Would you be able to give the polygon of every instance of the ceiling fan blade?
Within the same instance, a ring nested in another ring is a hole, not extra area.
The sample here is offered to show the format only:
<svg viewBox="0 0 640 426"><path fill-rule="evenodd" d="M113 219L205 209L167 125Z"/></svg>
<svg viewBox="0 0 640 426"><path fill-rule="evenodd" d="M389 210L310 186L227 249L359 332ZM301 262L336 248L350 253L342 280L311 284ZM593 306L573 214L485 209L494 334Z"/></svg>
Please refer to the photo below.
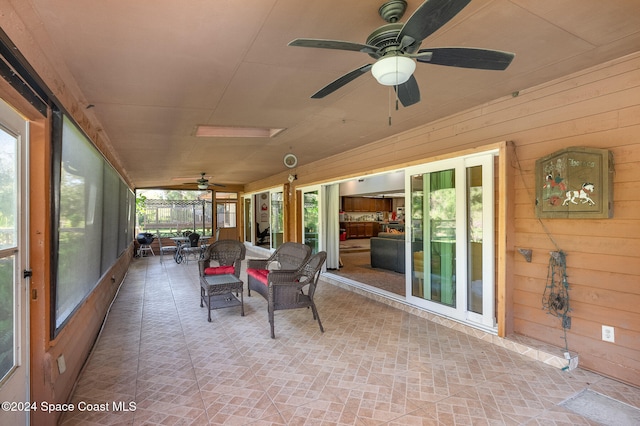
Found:
<svg viewBox="0 0 640 426"><path fill-rule="evenodd" d="M418 85L416 79L412 74L408 81L398 86L394 86L395 91L396 90L398 98L404 107L407 107L420 102L420 93Z"/></svg>
<svg viewBox="0 0 640 426"><path fill-rule="evenodd" d="M372 66L371 64L367 64L344 75L329 84L311 96L311 98L315 99L319 99L324 97L332 93L370 70Z"/></svg>
<svg viewBox="0 0 640 426"><path fill-rule="evenodd" d="M420 62L448 66L488 70L505 70L510 64L515 57L514 53L493 50L473 48L435 48L431 49L422 49L418 51L418 55L428 53L432 55L417 56L416 60Z"/></svg>
<svg viewBox="0 0 640 426"><path fill-rule="evenodd" d="M436 31L448 22L470 3L471 0L426 0L423 4L419 6L406 22L397 37L397 41L401 43L401 48L405 51L410 53L414 51L424 39Z"/></svg>
<svg viewBox="0 0 640 426"><path fill-rule="evenodd" d="M375 55L378 53L378 49L374 46L358 43L335 40L315 39L298 38L292 41L287 45L291 46L304 47L319 48L340 50L361 52Z"/></svg>

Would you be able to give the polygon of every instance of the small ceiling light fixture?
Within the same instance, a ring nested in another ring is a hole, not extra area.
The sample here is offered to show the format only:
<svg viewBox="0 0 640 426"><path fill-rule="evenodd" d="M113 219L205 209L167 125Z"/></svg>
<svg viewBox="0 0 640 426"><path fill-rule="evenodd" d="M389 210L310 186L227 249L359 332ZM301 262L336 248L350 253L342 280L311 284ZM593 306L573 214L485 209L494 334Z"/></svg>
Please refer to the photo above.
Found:
<svg viewBox="0 0 640 426"><path fill-rule="evenodd" d="M409 80L409 79L415 70L417 64L410 58L405 56L393 55L391 56L386 56L378 60L371 69L372 74L380 84L388 86L393 86L402 84Z"/></svg>
<svg viewBox="0 0 640 426"><path fill-rule="evenodd" d="M207 190L208 188L208 184L205 184L202 183L198 184L198 189L203 190Z"/></svg>
<svg viewBox="0 0 640 426"><path fill-rule="evenodd" d="M195 134L196 137L218 137L231 138L235 137L252 138L273 138L286 129L282 128L269 128L247 127L218 126L206 125L198 125Z"/></svg>

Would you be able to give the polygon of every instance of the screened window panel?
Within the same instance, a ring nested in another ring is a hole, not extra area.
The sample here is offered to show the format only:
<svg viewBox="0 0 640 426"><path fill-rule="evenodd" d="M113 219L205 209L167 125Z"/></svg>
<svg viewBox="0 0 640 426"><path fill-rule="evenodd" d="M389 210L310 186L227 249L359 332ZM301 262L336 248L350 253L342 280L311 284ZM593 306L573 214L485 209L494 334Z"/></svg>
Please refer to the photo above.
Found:
<svg viewBox="0 0 640 426"><path fill-rule="evenodd" d="M135 208L135 200L132 191L128 188L124 182L120 181L118 197L118 214L119 218L118 223L118 256L120 256L127 248L133 238L134 217L133 212Z"/></svg>
<svg viewBox="0 0 640 426"><path fill-rule="evenodd" d="M62 140L58 237L58 272L56 290L56 327L60 326L69 316L78 305L95 287L101 274L103 186L103 170L104 160L92 146L86 137L65 117L63 121Z"/></svg>
<svg viewBox="0 0 640 426"><path fill-rule="evenodd" d="M102 252L101 275L105 273L117 259L118 253L118 245L119 229L118 225L119 219L119 177L113 168L108 165L104 167L104 194L102 230Z"/></svg>
<svg viewBox="0 0 640 426"><path fill-rule="evenodd" d="M58 112L54 116L54 171L53 180L55 188L53 192L57 197L53 200L54 212L53 244L56 249L53 254L55 275L52 284L54 318L51 335L55 336L76 309L95 288L104 274L109 270L132 243L135 224L135 197L124 181L71 119Z"/></svg>

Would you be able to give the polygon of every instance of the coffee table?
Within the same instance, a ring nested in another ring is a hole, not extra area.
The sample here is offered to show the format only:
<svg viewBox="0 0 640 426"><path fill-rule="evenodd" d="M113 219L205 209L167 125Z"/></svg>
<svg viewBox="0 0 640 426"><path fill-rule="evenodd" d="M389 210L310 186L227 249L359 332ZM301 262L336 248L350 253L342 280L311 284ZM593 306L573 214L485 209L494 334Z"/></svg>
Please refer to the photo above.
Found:
<svg viewBox="0 0 640 426"><path fill-rule="evenodd" d="M209 275L200 277L201 295L201 308L205 305L208 307L208 321L211 322L211 310L239 306L241 307L241 316L244 316L243 293L243 282L232 274L222 274L220 275ZM240 293L240 301L236 296L232 293Z"/></svg>

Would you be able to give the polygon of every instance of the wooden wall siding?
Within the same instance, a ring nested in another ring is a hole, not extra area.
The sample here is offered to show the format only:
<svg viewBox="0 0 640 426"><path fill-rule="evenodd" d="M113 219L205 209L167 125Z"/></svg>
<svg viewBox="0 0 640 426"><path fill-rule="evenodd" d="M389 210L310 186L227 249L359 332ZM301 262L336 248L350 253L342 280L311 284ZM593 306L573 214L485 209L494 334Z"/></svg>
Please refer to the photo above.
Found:
<svg viewBox="0 0 640 426"><path fill-rule="evenodd" d="M409 165L423 163L452 153L474 149L481 150L501 140L510 141L506 161L508 182L500 182L500 198L508 203L505 215L507 234L504 251L496 254L505 258L505 270L500 272L508 284L503 296L506 307L504 332L526 335L561 348L565 345L560 320L542 310L542 297L546 283L549 252L560 248L567 254L567 269L570 291L572 326L568 333L568 350L578 352L581 366L640 386L640 190L640 52L555 81L523 90L516 96L509 96L354 150L297 168L297 186L392 170ZM607 149L614 153L613 219L536 219L535 214L535 160L571 145ZM246 186L252 190L268 187L287 179L284 173ZM615 326L615 344L601 341L602 324ZM516 250L521 247L533 249L533 261L528 264Z"/></svg>
<svg viewBox="0 0 640 426"><path fill-rule="evenodd" d="M535 126L522 127L514 136L516 154L520 161L516 166L515 197L514 246L533 248L533 261L527 264L522 258L514 257L514 331L557 345L564 346L559 319L541 310L541 296L546 284L549 251L559 248L566 252L572 325L568 333L568 348L579 353L581 366L636 384L640 383L640 195L634 189L640 182L640 111L638 107L640 96L640 69L638 55L544 87L528 95L537 97L523 119ZM592 220L576 219L547 219L538 221L534 214L535 190L535 160L559 149L572 146L583 146L610 149L614 155L613 218ZM602 324L615 327L616 343L608 343L601 340Z"/></svg>

